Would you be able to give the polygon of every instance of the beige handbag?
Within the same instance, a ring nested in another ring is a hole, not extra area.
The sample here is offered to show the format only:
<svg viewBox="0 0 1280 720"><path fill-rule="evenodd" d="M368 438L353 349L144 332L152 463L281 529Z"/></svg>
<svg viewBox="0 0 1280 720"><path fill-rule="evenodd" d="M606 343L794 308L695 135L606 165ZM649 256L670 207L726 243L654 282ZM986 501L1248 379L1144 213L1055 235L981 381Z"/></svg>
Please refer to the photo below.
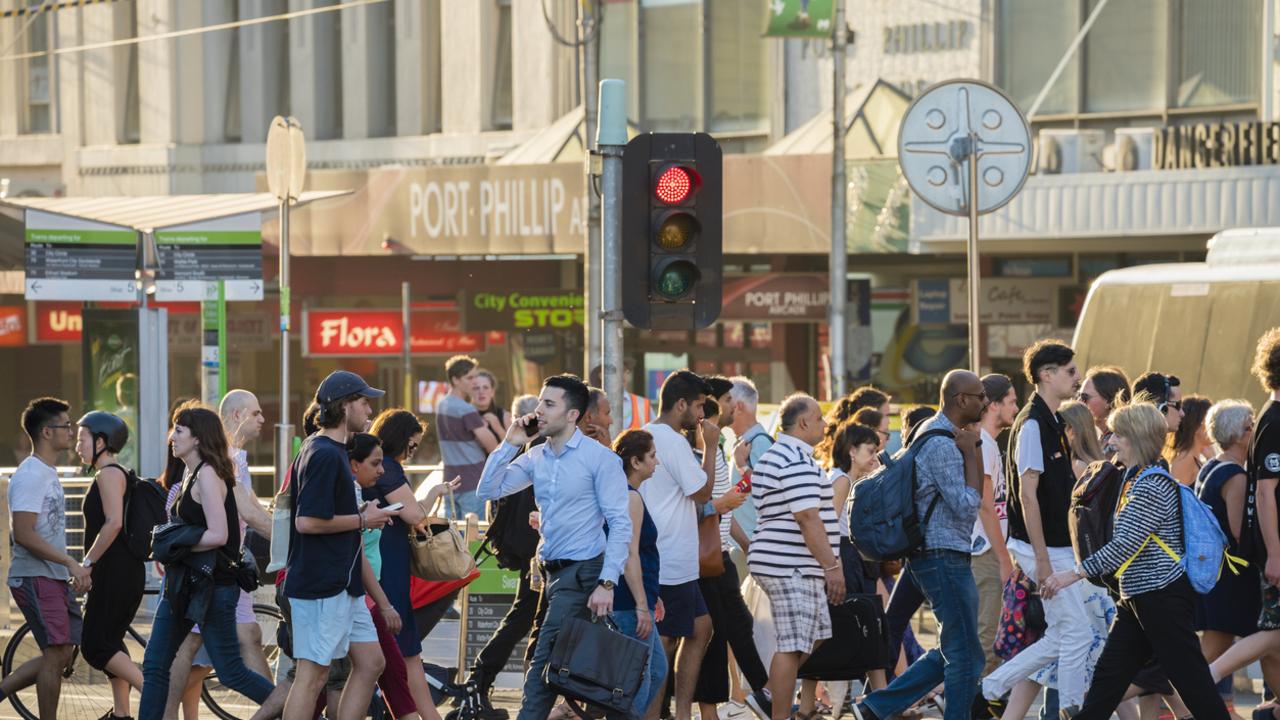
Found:
<svg viewBox="0 0 1280 720"><path fill-rule="evenodd" d="M429 534L421 535L413 528L409 528L411 574L425 581L446 581L459 580L469 577L476 568L476 562L468 550L462 533L457 529L454 521L428 514L427 525ZM448 494L454 517L458 514L451 487ZM441 500L437 499L437 508Z"/></svg>

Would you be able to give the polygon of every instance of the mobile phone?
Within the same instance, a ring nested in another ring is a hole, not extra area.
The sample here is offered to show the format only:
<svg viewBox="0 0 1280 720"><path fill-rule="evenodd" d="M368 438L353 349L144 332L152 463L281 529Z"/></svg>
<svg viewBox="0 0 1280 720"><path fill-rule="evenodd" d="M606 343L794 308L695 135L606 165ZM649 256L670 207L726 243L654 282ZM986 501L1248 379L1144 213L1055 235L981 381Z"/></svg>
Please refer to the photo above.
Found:
<svg viewBox="0 0 1280 720"><path fill-rule="evenodd" d="M396 502L381 508L385 511L392 512L401 510L405 505L401 502Z"/></svg>
<svg viewBox="0 0 1280 720"><path fill-rule="evenodd" d="M737 491L744 494L750 492L751 488L751 470L749 469L744 471L740 480L736 486Z"/></svg>
<svg viewBox="0 0 1280 720"><path fill-rule="evenodd" d="M539 425L537 417L532 417L527 421L525 422L523 428L526 434L527 435L532 436L537 434L539 430Z"/></svg>

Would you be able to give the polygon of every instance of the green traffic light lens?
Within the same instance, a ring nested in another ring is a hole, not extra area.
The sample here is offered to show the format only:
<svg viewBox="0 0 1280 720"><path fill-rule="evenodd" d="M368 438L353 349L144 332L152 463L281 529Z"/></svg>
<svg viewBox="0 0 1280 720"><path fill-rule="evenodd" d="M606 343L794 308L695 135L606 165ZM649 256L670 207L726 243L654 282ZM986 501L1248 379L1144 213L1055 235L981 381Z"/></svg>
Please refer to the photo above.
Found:
<svg viewBox="0 0 1280 720"><path fill-rule="evenodd" d="M698 277L698 270L690 263L682 261L670 264L660 270L658 276L656 284L656 292L666 300L677 300L690 293Z"/></svg>

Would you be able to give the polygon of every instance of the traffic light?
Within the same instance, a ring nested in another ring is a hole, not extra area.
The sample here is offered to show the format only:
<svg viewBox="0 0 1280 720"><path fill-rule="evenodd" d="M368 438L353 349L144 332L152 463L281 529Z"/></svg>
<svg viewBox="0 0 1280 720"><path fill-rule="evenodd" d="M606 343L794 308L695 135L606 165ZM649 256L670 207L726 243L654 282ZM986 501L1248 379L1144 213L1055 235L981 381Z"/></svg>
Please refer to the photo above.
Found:
<svg viewBox="0 0 1280 720"><path fill-rule="evenodd" d="M652 133L639 135L627 144L623 158L622 243L622 294L624 317L635 327L649 329L700 329L711 325L720 314L722 271L722 153L714 138L704 133Z"/></svg>

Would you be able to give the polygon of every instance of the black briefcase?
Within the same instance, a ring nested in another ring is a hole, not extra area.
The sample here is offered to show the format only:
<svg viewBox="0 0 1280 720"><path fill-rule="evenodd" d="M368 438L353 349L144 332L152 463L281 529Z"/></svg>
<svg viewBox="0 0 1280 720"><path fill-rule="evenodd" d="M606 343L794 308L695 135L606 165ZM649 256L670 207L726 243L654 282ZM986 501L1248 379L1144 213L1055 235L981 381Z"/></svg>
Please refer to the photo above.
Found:
<svg viewBox="0 0 1280 720"><path fill-rule="evenodd" d="M832 622L832 638L821 644L799 669L798 678L826 681L849 680L860 678L869 670L885 668L890 666L887 627L882 599L877 594L855 594L849 595L842 605L828 605Z"/></svg>
<svg viewBox="0 0 1280 720"><path fill-rule="evenodd" d="M569 618L561 627L545 669L544 679L548 687L569 700L571 705L576 700L606 711L629 714L634 704L641 681L649 661L649 644L620 633L610 620L595 622L581 618ZM583 716L578 707L573 708Z"/></svg>

